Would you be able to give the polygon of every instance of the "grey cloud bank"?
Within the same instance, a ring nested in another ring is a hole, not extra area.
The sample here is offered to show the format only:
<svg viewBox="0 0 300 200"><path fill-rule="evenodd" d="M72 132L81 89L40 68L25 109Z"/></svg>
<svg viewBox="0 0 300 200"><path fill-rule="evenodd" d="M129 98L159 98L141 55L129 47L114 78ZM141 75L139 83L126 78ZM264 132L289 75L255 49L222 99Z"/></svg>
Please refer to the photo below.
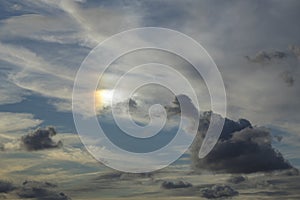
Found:
<svg viewBox="0 0 300 200"><path fill-rule="evenodd" d="M0 180L0 194L3 194L3 198L6 199L27 199L48 200L71 200L71 198L66 195L62 192L57 191L57 186L51 183L47 182L33 181L29 181L27 180L22 183L22 185L15 185L12 183L8 181L4 181ZM0 197L2 200L1 196Z"/></svg>
<svg viewBox="0 0 300 200"><path fill-rule="evenodd" d="M204 112L200 120L199 131L191 148L192 156L192 166L194 170L199 171L204 169L218 172L241 173L250 173L262 171L268 171L293 168L291 164L286 160L283 157L281 153L272 147L272 137L269 131L263 128L253 127L248 120L241 119L237 122L226 118L224 127L221 136L213 149L205 158L201 159L198 158L198 153L210 121L211 115L216 115L211 112Z"/></svg>

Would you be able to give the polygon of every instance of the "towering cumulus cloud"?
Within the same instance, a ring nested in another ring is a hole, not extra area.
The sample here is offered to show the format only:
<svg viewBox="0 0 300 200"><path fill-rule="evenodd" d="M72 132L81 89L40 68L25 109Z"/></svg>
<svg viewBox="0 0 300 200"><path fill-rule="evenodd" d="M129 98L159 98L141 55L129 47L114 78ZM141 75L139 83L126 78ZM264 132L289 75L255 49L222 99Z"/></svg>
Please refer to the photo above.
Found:
<svg viewBox="0 0 300 200"><path fill-rule="evenodd" d="M30 151L35 150L40 150L50 148L57 148L62 146L62 142L60 141L57 143L55 143L52 139L52 137L56 135L56 132L54 128L52 127L47 127L49 128L43 129L39 128L33 132L26 135L21 138L21 146L25 149Z"/></svg>
<svg viewBox="0 0 300 200"><path fill-rule="evenodd" d="M209 125L211 116L216 115L211 112L204 112L201 117L199 125L198 133L191 148L192 156L192 165L195 170L199 171L203 169L210 170L217 172L240 173L249 173L261 171L267 171L293 168L283 157L282 154L273 148L271 144L272 137L268 131L262 128L252 127L251 123L247 120L241 119L236 122L226 118L225 121L224 127L218 142L210 153L204 159L199 159L198 154L199 151Z"/></svg>

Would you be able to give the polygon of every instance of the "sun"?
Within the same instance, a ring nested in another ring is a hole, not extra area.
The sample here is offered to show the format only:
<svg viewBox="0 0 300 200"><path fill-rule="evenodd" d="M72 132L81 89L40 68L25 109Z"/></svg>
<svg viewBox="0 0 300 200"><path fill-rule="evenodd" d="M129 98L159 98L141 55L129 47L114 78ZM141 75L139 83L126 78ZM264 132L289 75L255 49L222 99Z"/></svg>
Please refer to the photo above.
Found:
<svg viewBox="0 0 300 200"><path fill-rule="evenodd" d="M102 89L100 90L96 90L95 93L95 98L96 108L99 109L103 108L103 107L111 105L113 96L113 90Z"/></svg>

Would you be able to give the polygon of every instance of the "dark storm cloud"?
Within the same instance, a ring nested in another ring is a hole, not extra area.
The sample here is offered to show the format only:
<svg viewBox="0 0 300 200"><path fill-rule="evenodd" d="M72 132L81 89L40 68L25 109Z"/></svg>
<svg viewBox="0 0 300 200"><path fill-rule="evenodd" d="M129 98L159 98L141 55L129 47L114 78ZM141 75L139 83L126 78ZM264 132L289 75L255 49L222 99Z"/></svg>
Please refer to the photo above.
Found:
<svg viewBox="0 0 300 200"><path fill-rule="evenodd" d="M225 118L225 120L222 132L220 136L220 140L226 140L232 137L232 134L237 131L239 131L248 127L251 128L252 126L250 122L248 120L244 119L239 119L238 122L236 122L227 118ZM212 114L212 112L211 111L207 111L202 114L199 121L199 125L198 129L199 133L197 134L202 134L203 138L204 136L204 135L209 126L210 122L210 118Z"/></svg>
<svg viewBox="0 0 300 200"><path fill-rule="evenodd" d="M267 63L274 60L279 60L284 59L288 57L288 54L282 51L272 51L268 52L264 51L261 51L256 54L257 55L251 56L246 56L247 60L254 63L263 63L261 64Z"/></svg>
<svg viewBox="0 0 300 200"><path fill-rule="evenodd" d="M242 173L249 173L261 171L268 171L293 168L283 157L280 152L274 149L271 144L272 138L270 132L262 128L252 127L249 121L242 119L237 122L235 122L229 119L225 119L225 124L219 140L211 152L203 159L199 159L198 153L210 121L211 112L206 112L201 116L198 133L191 148L192 156L192 167L197 171L202 169L211 170L217 172Z"/></svg>
<svg viewBox="0 0 300 200"><path fill-rule="evenodd" d="M57 142L57 143L52 140L52 137L56 135L56 132L54 128L53 127L49 127L45 129L43 129L39 128L33 132L21 137L21 147L29 151L35 150L39 150L53 148L58 148L62 146L62 142L61 141Z"/></svg>

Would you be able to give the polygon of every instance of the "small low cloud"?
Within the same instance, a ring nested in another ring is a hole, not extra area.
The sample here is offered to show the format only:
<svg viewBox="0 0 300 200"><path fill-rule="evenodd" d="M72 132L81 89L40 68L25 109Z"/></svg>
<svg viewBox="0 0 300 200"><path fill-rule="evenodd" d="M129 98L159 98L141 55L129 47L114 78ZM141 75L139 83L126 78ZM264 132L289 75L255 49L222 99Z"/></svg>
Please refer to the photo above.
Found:
<svg viewBox="0 0 300 200"><path fill-rule="evenodd" d="M172 189L187 188L193 187L193 185L191 183L182 181L172 182L174 181L164 181L161 185L162 188L167 189Z"/></svg>
<svg viewBox="0 0 300 200"><path fill-rule="evenodd" d="M20 139L18 137L9 135L7 134L0 134L0 151L9 151L20 150Z"/></svg>
<svg viewBox="0 0 300 200"><path fill-rule="evenodd" d="M229 183L238 184L246 181L247 179L243 176L234 176L230 178L226 181Z"/></svg>
<svg viewBox="0 0 300 200"><path fill-rule="evenodd" d="M289 48L290 52L291 50L297 58L300 59L300 47L295 45L290 45Z"/></svg>
<svg viewBox="0 0 300 200"><path fill-rule="evenodd" d="M260 51L253 56L246 56L246 59L251 63L256 63L262 66L270 66L269 70L275 70L273 71L279 70L278 75L279 79L283 81L286 85L286 86L290 87L294 86L295 80L297 76L294 75L298 72L297 71L298 61L296 60L300 59L300 47L295 45L290 45L287 50ZM277 62L280 61L282 62Z"/></svg>
<svg viewBox="0 0 300 200"><path fill-rule="evenodd" d="M49 127L45 129L43 129L39 128L33 132L21 137L21 147L29 151L46 149L53 148L58 148L63 146L61 145L63 145L61 141L58 141L57 143L52 140L52 137L56 135L57 134L54 128L53 127Z"/></svg>
<svg viewBox="0 0 300 200"><path fill-rule="evenodd" d="M26 181L24 182L23 182L22 186L17 193L17 195L21 198L34 198L39 199L58 200L71 200L71 198L66 195L62 192L58 192L52 189L56 187L57 186L53 184L48 182Z"/></svg>
<svg viewBox="0 0 300 200"><path fill-rule="evenodd" d="M14 190L15 188L15 187L11 182L3 180L0 180L0 193L7 193Z"/></svg>
<svg viewBox="0 0 300 200"><path fill-rule="evenodd" d="M71 200L71 198L66 195L62 192L57 191L56 189L56 185L49 182L29 181L27 180L22 183L22 185L14 185L12 182L0 180L0 193L10 194L10 198L17 199L27 199L48 200ZM6 198L6 196L3 197Z"/></svg>
<svg viewBox="0 0 300 200"><path fill-rule="evenodd" d="M227 185L213 185L212 187L208 187L201 190L202 196L203 197L210 199L219 198L227 198L235 196L239 194L238 192L229 186Z"/></svg>
<svg viewBox="0 0 300 200"><path fill-rule="evenodd" d="M274 60L279 60L284 59L288 57L288 54L286 52L280 51L268 51L270 52L263 51L259 51L258 53L253 56L246 56L247 60L254 63L262 63L262 64L270 62Z"/></svg>
<svg viewBox="0 0 300 200"><path fill-rule="evenodd" d="M217 143L210 153L204 159L199 159L198 153L210 122L211 115L216 115L211 112L205 112L201 118L199 126L199 131L191 148L192 156L192 166L195 171L210 170L216 172L241 173L250 173L262 171L269 171L293 168L289 162L283 158L281 153L273 148L271 143L272 141L272 137L269 131L263 128L253 127L250 122L244 119L241 119L237 122L229 119L225 119L224 127L220 137Z"/></svg>
<svg viewBox="0 0 300 200"><path fill-rule="evenodd" d="M153 177L153 173L129 173L121 172L115 171L117 172L114 172L103 174L96 178L96 180L103 180L108 181L106 180L115 181L127 180L136 179L144 178L147 179L152 179Z"/></svg>
<svg viewBox="0 0 300 200"><path fill-rule="evenodd" d="M288 87L292 87L294 84L295 80L292 73L289 71L285 71L281 73L280 76L280 77Z"/></svg>

